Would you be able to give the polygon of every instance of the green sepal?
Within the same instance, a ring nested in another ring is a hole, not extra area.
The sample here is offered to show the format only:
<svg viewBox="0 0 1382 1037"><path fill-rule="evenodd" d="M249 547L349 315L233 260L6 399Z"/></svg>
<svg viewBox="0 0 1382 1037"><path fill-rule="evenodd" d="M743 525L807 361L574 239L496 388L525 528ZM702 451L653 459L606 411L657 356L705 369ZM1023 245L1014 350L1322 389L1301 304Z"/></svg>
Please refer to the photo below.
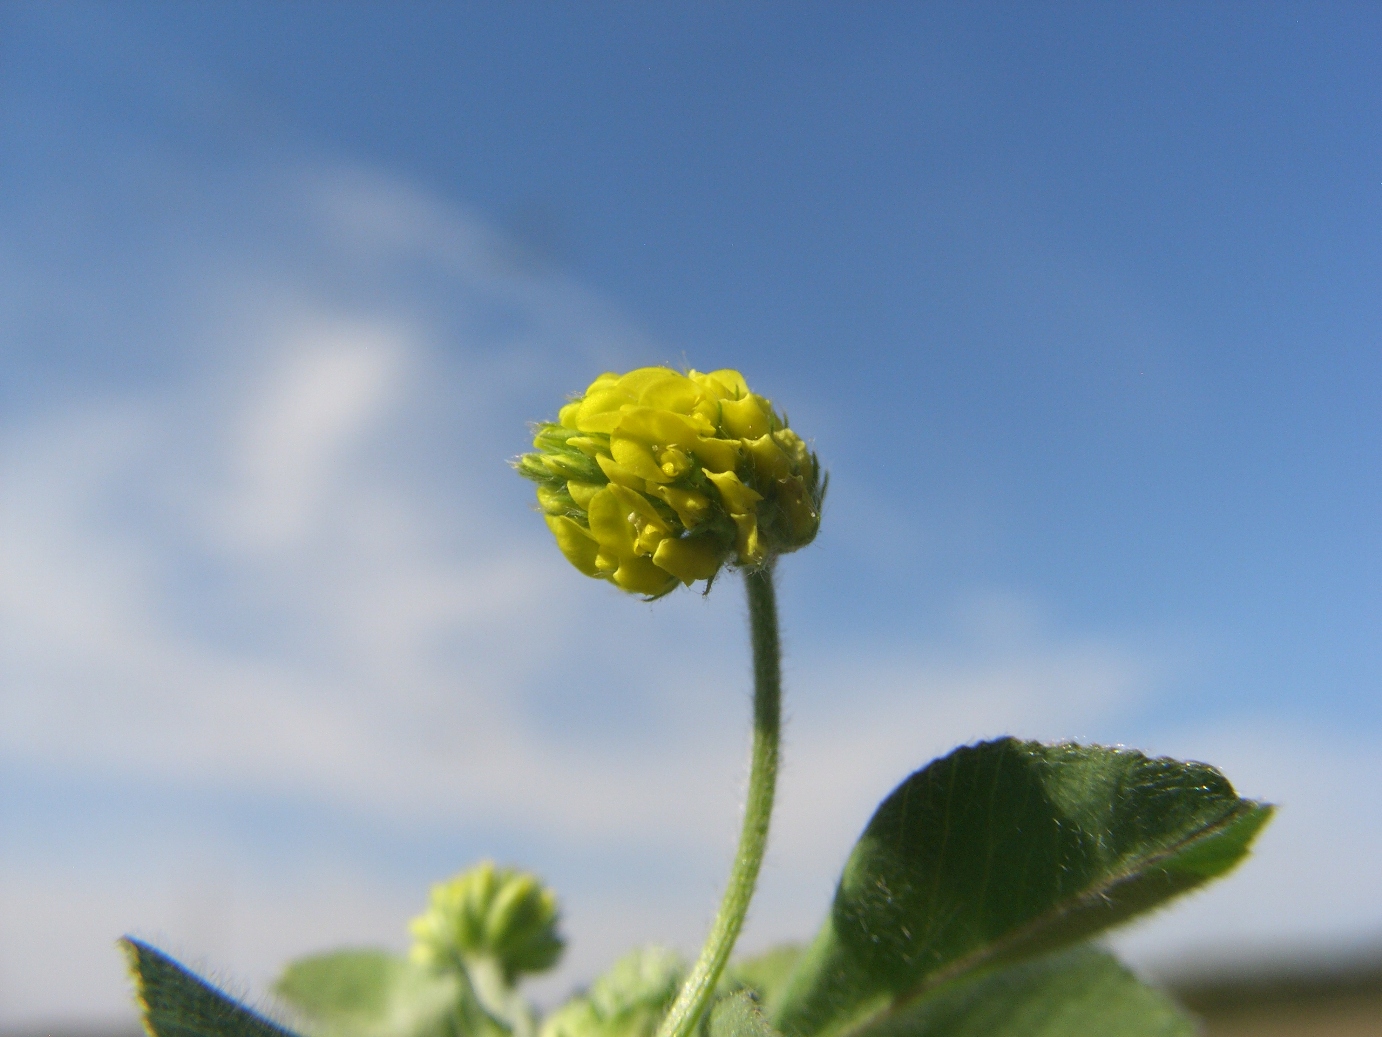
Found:
<svg viewBox="0 0 1382 1037"><path fill-rule="evenodd" d="M118 942L127 959L146 1031L152 1037L297 1037L292 1031L258 1014L187 969L172 958L141 941L127 937Z"/></svg>
<svg viewBox="0 0 1382 1037"><path fill-rule="evenodd" d="M1270 817L1271 807L1239 798L1223 775L1208 765L1156 759L1122 749L1039 744L1009 738L962 748L912 775L882 803L850 856L827 921L783 990L770 1004L769 1020L789 1037L854 1032L876 1019L902 1010L945 983L1078 942L1220 876L1243 858L1252 839Z"/></svg>

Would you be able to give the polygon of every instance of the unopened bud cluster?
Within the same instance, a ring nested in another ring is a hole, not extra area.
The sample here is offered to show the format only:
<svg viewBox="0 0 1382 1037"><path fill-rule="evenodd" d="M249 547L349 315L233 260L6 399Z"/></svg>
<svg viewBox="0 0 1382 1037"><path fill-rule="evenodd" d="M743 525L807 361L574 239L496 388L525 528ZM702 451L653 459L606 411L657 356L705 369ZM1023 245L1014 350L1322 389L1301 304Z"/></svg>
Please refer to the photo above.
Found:
<svg viewBox="0 0 1382 1037"><path fill-rule="evenodd" d="M664 367L646 367L622 375L604 373L580 396L561 409L557 422L538 425L534 451L516 461L517 471L536 482L538 502L564 556L585 575L606 579L627 591L658 597L683 584L712 579L724 564L754 568L811 542L819 527L824 484L817 458L764 398L751 392L741 374L733 370L683 374Z"/></svg>
<svg viewBox="0 0 1382 1037"><path fill-rule="evenodd" d="M486 958L497 964L507 984L521 973L535 973L550 968L560 956L564 943L557 930L559 913L555 894L534 875L485 861L445 882L432 886L428 910L408 926L415 939L412 956L421 963L445 968Z"/></svg>
<svg viewBox="0 0 1382 1037"><path fill-rule="evenodd" d="M662 948L648 947L626 955L586 990L547 1017L538 1037L653 1037L660 1022L675 998L686 971L685 965L676 953Z"/></svg>

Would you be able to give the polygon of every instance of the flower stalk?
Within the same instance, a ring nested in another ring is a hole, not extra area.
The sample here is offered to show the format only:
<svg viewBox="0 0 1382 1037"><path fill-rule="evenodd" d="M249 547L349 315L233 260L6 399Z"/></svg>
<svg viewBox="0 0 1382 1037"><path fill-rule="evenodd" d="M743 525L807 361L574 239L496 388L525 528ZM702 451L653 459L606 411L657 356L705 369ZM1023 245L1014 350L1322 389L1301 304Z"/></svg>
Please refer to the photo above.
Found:
<svg viewBox="0 0 1382 1037"><path fill-rule="evenodd" d="M745 571L754 668L754 720L749 783L740 840L722 903L700 955L658 1031L658 1037L689 1037L696 1029L713 996L718 981L740 933L754 892L766 847L774 799L779 756L781 704L780 648L775 590L771 564Z"/></svg>

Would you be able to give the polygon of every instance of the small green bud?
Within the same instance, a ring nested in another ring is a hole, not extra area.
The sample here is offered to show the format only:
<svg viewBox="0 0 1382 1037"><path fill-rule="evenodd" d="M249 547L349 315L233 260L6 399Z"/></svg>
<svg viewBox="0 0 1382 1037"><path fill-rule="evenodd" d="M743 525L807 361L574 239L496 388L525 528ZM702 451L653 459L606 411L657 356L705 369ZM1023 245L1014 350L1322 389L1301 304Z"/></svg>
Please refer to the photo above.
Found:
<svg viewBox="0 0 1382 1037"><path fill-rule="evenodd" d="M513 462L520 474L538 483L539 504L564 556L584 574L611 582L623 589L655 598L701 579L711 581L723 565L755 568L811 542L818 529L826 482L816 457L763 397L751 392L741 374L732 370L680 373L664 367L649 367L623 374L604 373L560 412L558 422L538 425L534 440L535 451Z"/></svg>
<svg viewBox="0 0 1382 1037"><path fill-rule="evenodd" d="M556 964L565 943L558 932L559 911L555 895L532 874L500 867L487 860L445 882L432 886L428 911L411 921L409 928L416 940L411 954L415 960L441 968L487 959L497 964L506 983L511 985L518 974L542 972Z"/></svg>
<svg viewBox="0 0 1382 1037"><path fill-rule="evenodd" d="M575 997L547 1017L538 1037L653 1037L661 1020L675 999L686 971L682 959L672 951L657 947L648 947L630 953L619 960L606 974L595 981L587 991Z"/></svg>

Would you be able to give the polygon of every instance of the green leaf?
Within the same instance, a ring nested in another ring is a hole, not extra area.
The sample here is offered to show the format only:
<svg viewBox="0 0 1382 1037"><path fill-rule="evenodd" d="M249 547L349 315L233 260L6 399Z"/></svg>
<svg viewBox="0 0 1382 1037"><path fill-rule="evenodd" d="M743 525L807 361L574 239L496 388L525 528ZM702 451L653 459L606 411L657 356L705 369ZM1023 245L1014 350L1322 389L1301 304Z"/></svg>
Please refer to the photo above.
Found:
<svg viewBox="0 0 1382 1037"><path fill-rule="evenodd" d="M1111 956L1086 945L951 984L915 1005L912 1009L868 1029L870 1037L1195 1037L1198 1028L1167 996L1140 983Z"/></svg>
<svg viewBox="0 0 1382 1037"><path fill-rule="evenodd" d="M708 1028L708 1037L782 1037L765 1020L754 998L746 991L741 991L719 1001L711 1012Z"/></svg>
<svg viewBox="0 0 1382 1037"><path fill-rule="evenodd" d="M453 1037L458 1033L458 1008L464 995L461 977L455 973L438 973L400 957L376 950L347 950L300 959L290 964L274 985L274 993L309 1021L313 1033L343 1037Z"/></svg>
<svg viewBox="0 0 1382 1037"><path fill-rule="evenodd" d="M257 1014L191 972L171 958L141 941L126 937L119 943L126 956L147 1029L153 1037L295 1037L292 1032Z"/></svg>
<svg viewBox="0 0 1382 1037"><path fill-rule="evenodd" d="M788 1036L834 1034L858 1029L877 1017L898 1012L942 984L1071 944L1156 906L1227 871L1245 855L1249 842L1270 817L1271 808L1241 798L1215 768L1109 748L1043 744L1004 739L962 748L911 776L881 804L850 857L825 924L768 1014L771 1021Z"/></svg>

